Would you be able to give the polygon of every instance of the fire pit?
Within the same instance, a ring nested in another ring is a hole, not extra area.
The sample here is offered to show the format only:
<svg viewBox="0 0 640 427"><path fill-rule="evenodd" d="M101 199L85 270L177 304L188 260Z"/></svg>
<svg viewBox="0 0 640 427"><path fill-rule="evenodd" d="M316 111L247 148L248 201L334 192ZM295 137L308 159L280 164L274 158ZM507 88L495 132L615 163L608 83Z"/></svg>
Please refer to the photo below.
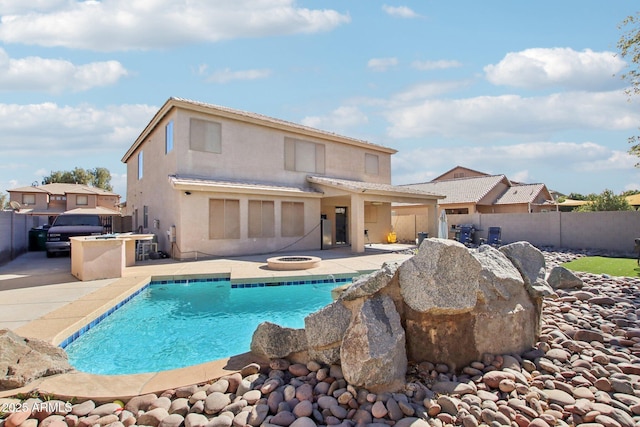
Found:
<svg viewBox="0 0 640 427"><path fill-rule="evenodd" d="M317 267L322 258L309 256L282 256L280 257L274 257L267 259L267 265L269 269L276 270L302 270Z"/></svg>

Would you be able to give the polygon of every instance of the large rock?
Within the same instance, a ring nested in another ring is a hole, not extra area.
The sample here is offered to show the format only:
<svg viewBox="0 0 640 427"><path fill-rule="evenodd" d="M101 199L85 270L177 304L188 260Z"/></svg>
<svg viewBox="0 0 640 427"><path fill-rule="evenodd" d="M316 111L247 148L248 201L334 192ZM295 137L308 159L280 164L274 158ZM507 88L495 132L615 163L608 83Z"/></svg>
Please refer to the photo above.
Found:
<svg viewBox="0 0 640 427"><path fill-rule="evenodd" d="M407 366L407 359L405 345L405 334L401 324L401 320L393 301L389 296L382 295L366 300L351 322L345 334L340 351L341 365L345 380L352 385L364 387L371 391L382 390L398 390L404 385Z"/></svg>
<svg viewBox="0 0 640 427"><path fill-rule="evenodd" d="M343 292L340 298L345 301L349 301L365 297L371 296L388 286L391 281L394 277L401 263L394 262L392 263L384 263L381 269L367 275L359 277L356 281Z"/></svg>
<svg viewBox="0 0 640 427"><path fill-rule="evenodd" d="M442 314L458 314L471 311L476 304L480 269L480 265L472 256L465 246L454 240L434 239L424 240L417 255L403 263L399 269L400 290L405 303L413 310L423 313Z"/></svg>
<svg viewBox="0 0 640 427"><path fill-rule="evenodd" d="M38 378L68 372L74 369L68 362L67 354L60 348L41 340L31 339L21 337L7 329L0 329L0 390L8 390L21 387Z"/></svg>
<svg viewBox="0 0 640 427"><path fill-rule="evenodd" d="M543 253L528 242L521 241L502 246L499 250L507 256L507 257L521 273L528 291L533 298L540 298L555 295L553 290L546 281L546 265Z"/></svg>
<svg viewBox="0 0 640 427"><path fill-rule="evenodd" d="M351 321L351 311L344 306L340 301L336 301L316 312L311 314L305 318L305 329L308 346L309 357L313 360L330 365L338 363L340 359L340 347L344 335Z"/></svg>
<svg viewBox="0 0 640 427"><path fill-rule="evenodd" d="M473 256L480 262L482 269L480 276L480 290L478 300L478 305L474 308L473 315L475 319L473 332L474 338L474 348L477 358L486 353L490 354L521 353L533 347L537 341L539 328L535 299L532 298L526 288L521 274L503 253L487 245L482 245Z"/></svg>
<svg viewBox="0 0 640 427"><path fill-rule="evenodd" d="M283 327L270 322L263 322L257 328L252 337L250 349L254 354L271 359L285 358L299 352L303 352L307 350L307 343L305 329L298 329Z"/></svg>
<svg viewBox="0 0 640 427"><path fill-rule="evenodd" d="M572 272L566 268L561 266L555 266L550 272L546 280L553 289L581 289L584 285L583 281Z"/></svg>

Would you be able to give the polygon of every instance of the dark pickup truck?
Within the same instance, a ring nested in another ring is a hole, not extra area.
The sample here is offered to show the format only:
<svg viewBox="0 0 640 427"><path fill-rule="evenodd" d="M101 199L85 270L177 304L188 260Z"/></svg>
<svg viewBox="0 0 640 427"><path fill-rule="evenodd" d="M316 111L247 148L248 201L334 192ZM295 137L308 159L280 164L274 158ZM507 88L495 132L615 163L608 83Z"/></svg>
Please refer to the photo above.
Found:
<svg viewBox="0 0 640 427"><path fill-rule="evenodd" d="M47 232L47 240L45 245L47 257L51 257L59 252L70 253L70 237L81 236L99 235L104 234L104 229L101 219L99 215L85 214L61 214L55 220Z"/></svg>

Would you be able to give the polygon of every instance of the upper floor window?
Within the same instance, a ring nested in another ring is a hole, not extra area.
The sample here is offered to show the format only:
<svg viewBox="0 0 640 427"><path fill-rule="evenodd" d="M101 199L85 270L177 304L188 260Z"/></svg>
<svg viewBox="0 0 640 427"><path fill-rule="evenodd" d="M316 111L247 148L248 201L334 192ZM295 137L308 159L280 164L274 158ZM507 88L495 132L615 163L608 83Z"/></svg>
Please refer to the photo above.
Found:
<svg viewBox="0 0 640 427"><path fill-rule="evenodd" d="M173 150L174 138L174 123L172 119L171 121L169 121L165 127L165 153L169 153Z"/></svg>
<svg viewBox="0 0 640 427"><path fill-rule="evenodd" d="M221 123L213 122L195 118L190 118L190 150L216 153L221 153Z"/></svg>
<svg viewBox="0 0 640 427"><path fill-rule="evenodd" d="M379 157L376 155L365 153L365 173L371 175L378 175L379 173Z"/></svg>
<svg viewBox="0 0 640 427"><path fill-rule="evenodd" d="M88 196L86 195L77 195L76 198L76 205L80 206L84 206L88 205Z"/></svg>
<svg viewBox="0 0 640 427"><path fill-rule="evenodd" d="M23 194L22 197L22 204L27 205L35 205L36 203L36 199L35 194Z"/></svg>
<svg viewBox="0 0 640 427"><path fill-rule="evenodd" d="M455 173L453 175L454 179L460 178L464 178L465 177L465 173L463 172L453 172Z"/></svg>
<svg viewBox="0 0 640 427"><path fill-rule="evenodd" d="M285 170L304 172L318 173L325 174L325 145L303 140L298 140L291 138L285 138Z"/></svg>
<svg viewBox="0 0 640 427"><path fill-rule="evenodd" d="M143 151L140 151L138 154L138 180L141 180L143 177L143 162L144 164L143 155Z"/></svg>

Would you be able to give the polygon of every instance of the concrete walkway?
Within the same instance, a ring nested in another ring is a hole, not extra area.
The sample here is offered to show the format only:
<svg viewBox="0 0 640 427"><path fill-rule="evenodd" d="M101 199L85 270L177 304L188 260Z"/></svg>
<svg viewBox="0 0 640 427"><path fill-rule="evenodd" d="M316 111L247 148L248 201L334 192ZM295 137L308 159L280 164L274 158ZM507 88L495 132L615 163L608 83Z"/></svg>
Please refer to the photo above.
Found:
<svg viewBox="0 0 640 427"><path fill-rule="evenodd" d="M81 282L70 274L70 257L46 258L45 252L30 252L5 265L0 267L0 328L8 328L25 337L42 339L56 345L148 283L152 278L156 280L173 280L221 275L229 276L232 282L243 283L310 279L314 278L347 277L379 269L385 262L404 261L412 255L401 252L416 246L400 245L368 245L364 254L352 254L349 248L301 252L294 255L318 256L322 259L319 266L307 270L289 271L273 271L266 268L268 257L292 254L274 254L195 261L152 260L139 262L125 270L125 278ZM37 389L61 396L83 397L101 400L134 396L207 381L239 369L252 361L252 356L247 354L181 369L156 373L111 376L95 375L79 372L43 378L22 389L0 393L0 397Z"/></svg>

